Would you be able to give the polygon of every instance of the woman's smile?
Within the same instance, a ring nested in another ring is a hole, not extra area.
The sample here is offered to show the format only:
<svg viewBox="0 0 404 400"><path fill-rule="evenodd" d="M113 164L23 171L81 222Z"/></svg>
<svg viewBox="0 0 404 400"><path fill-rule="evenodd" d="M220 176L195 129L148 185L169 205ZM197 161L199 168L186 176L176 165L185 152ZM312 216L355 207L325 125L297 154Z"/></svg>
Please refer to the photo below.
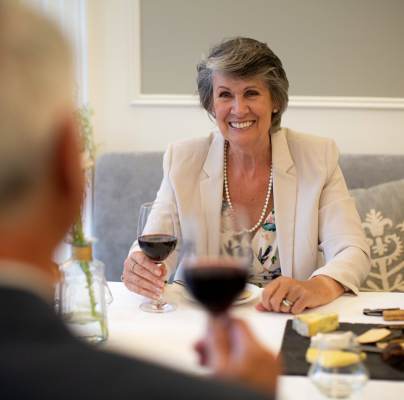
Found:
<svg viewBox="0 0 404 400"><path fill-rule="evenodd" d="M252 125L254 125L256 121L254 120L249 120L245 121L230 121L229 124L231 128L241 130L249 129Z"/></svg>

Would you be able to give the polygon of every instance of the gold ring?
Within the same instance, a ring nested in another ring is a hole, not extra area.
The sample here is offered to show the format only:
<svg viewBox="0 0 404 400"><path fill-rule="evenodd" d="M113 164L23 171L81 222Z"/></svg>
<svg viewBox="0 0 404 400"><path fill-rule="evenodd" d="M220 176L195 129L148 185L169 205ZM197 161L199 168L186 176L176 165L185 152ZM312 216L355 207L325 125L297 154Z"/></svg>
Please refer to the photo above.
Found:
<svg viewBox="0 0 404 400"><path fill-rule="evenodd" d="M291 301L285 298L285 299L282 300L281 304L284 305L284 306L289 308L293 306L294 302Z"/></svg>

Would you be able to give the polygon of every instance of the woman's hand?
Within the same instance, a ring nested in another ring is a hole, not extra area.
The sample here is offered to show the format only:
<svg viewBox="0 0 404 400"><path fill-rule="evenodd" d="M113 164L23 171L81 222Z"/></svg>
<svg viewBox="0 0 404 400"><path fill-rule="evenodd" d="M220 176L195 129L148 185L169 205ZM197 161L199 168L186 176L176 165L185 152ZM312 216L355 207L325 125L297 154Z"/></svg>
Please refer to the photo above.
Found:
<svg viewBox="0 0 404 400"><path fill-rule="evenodd" d="M297 314L301 313L307 308L313 308L330 302L341 295L344 291L343 286L333 279L327 276L319 275L306 281L300 281L286 277L279 277L268 284L263 290L261 303L257 305L257 309L261 311L268 311Z"/></svg>
<svg viewBox="0 0 404 400"><path fill-rule="evenodd" d="M199 355L200 364L211 368L214 375L220 378L233 381L244 384L253 389L269 393L275 393L277 378L281 370L280 361L261 344L257 340L246 323L242 320L226 317L209 318L207 334L204 339L198 342L195 347Z"/></svg>
<svg viewBox="0 0 404 400"><path fill-rule="evenodd" d="M164 264L157 264L152 261L141 251L136 251L131 253L124 263L123 273L121 278L127 288L134 292L154 300L158 300L162 294L165 282L166 268Z"/></svg>

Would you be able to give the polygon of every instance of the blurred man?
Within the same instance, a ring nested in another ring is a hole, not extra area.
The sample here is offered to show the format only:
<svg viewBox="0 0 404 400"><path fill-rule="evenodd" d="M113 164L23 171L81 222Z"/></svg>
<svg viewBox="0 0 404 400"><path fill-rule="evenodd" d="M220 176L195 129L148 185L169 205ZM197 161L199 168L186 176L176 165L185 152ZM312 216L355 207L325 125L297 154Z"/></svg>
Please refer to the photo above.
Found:
<svg viewBox="0 0 404 400"><path fill-rule="evenodd" d="M78 214L83 193L83 176L80 163L78 137L73 114L74 106L71 95L73 84L72 61L69 48L58 29L46 19L10 2L0 0L0 356L0 399L136 399L146 398L159 399L173 398L178 399L257 399L272 398L278 367L272 355L259 345L245 324L237 320L221 320L211 321L208 334L197 346L205 364L210 366L218 379L209 380L185 375L145 362L100 351L73 337L55 313L52 306L53 289L57 279L57 270L52 261L54 250Z"/></svg>

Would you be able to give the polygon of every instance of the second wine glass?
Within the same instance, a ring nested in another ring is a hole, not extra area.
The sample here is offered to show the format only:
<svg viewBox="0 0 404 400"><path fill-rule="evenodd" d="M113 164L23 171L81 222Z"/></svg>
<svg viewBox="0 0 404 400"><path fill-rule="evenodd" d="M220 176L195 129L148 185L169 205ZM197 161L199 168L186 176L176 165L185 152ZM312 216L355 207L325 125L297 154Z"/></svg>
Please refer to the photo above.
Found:
<svg viewBox="0 0 404 400"><path fill-rule="evenodd" d="M213 316L226 313L229 308L243 290L247 281L248 273L247 265L243 262L230 257L199 257L194 259L190 259L186 261L185 270L185 280L188 289L196 300L201 303Z"/></svg>
<svg viewBox="0 0 404 400"><path fill-rule="evenodd" d="M177 244L176 226L174 220L174 209L172 203L152 202L141 204L138 223L138 244L143 253L150 259L158 265L163 266L162 262L164 262L174 250ZM149 300L141 304L140 307L143 311L155 313L162 313L175 310L176 306L167 302L164 298L163 293L158 300ZM167 271L165 278L167 281L168 275Z"/></svg>
<svg viewBox="0 0 404 400"><path fill-rule="evenodd" d="M228 228L235 232L232 236L231 243L228 247L229 251L221 251L216 255L207 253L206 249L201 248L200 244L202 241L198 238L199 230L195 228L191 230L184 242L183 247L184 259L183 263L184 271L184 276L187 288L191 292L192 296L208 310L212 316L217 316L221 314L225 314L229 308L242 292L248 279L250 262L249 261L249 234L244 229L237 219L232 218L228 223Z"/></svg>

